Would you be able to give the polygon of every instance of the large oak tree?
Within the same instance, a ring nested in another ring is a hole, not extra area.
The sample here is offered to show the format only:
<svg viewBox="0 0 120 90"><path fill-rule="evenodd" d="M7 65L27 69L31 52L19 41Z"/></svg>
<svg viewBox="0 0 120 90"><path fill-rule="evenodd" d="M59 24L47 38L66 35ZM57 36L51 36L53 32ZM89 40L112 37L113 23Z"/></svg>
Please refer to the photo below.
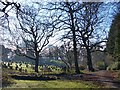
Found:
<svg viewBox="0 0 120 90"><path fill-rule="evenodd" d="M42 13L42 9L40 8L35 8L34 4L33 6L23 6L21 9L21 11L19 11L15 14L17 14L17 17L19 28L16 24L16 32L17 30L20 36L20 40L19 38L20 41L17 41L16 40L17 49L16 53L23 56L27 56L26 57L31 59L35 61L35 72L38 72L38 68L40 56L41 53L45 46L46 47L49 43L49 38L52 36L54 28L53 27L51 22L49 21L50 17L44 16ZM20 42L21 40L22 41L21 45Z"/></svg>

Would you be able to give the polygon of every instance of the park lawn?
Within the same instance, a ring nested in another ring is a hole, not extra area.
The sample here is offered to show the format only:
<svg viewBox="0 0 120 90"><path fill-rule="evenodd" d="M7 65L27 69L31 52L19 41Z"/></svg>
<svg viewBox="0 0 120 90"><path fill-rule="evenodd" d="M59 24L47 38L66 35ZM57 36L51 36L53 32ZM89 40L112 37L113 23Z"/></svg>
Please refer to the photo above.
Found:
<svg viewBox="0 0 120 90"><path fill-rule="evenodd" d="M62 69L58 67L56 68L60 70L57 70L53 69L52 72L44 72L40 69L42 69L42 66L38 66L38 69L41 74L58 74L64 72L61 70ZM31 64L27 64L30 66L26 67L26 64L22 63L22 65L17 67L20 67L18 68L22 67L22 70L25 70L26 69L28 74L33 73L35 73L33 68L32 68L33 67L35 67L33 64L32 67L31 67ZM18 71L19 73L19 70L15 70L16 64L19 65L19 63L14 63L16 62L12 63L12 66L14 71ZM48 67L50 67L49 65Z"/></svg>
<svg viewBox="0 0 120 90"><path fill-rule="evenodd" d="M16 84L13 84L10 86L6 88L100 88L100 87L93 84L89 82L85 82L78 80L56 80L42 81L28 80L14 80Z"/></svg>
<svg viewBox="0 0 120 90"><path fill-rule="evenodd" d="M23 62L21 66L23 67L21 68L25 70L26 69L28 73L30 73L34 72L34 69L32 68L30 68L30 66L27 68L25 64ZM15 70L16 64L20 64L18 63L13 63L12 65L14 70ZM29 65L31 64L27 64Z"/></svg>

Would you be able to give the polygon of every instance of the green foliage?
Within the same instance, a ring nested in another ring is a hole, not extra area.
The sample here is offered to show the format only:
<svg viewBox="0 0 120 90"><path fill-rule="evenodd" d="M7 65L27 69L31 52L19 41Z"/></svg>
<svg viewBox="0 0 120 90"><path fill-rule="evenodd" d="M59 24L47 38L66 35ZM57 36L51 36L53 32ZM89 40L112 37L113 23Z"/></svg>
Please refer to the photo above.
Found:
<svg viewBox="0 0 120 90"><path fill-rule="evenodd" d="M115 61L120 61L120 13L117 13L116 16L115 16L110 29L108 38L107 47L107 52L113 56Z"/></svg>
<svg viewBox="0 0 120 90"><path fill-rule="evenodd" d="M105 70L106 69L105 65L103 61L100 61L96 63L97 69L101 70Z"/></svg>
<svg viewBox="0 0 120 90"><path fill-rule="evenodd" d="M116 62L107 67L107 70L120 70L120 62Z"/></svg>
<svg viewBox="0 0 120 90"><path fill-rule="evenodd" d="M114 24L112 23L109 33L108 38L107 44L107 48L106 49L108 53L112 55L113 53L113 52L115 45L115 41L114 43L115 39L115 34L114 30L115 32L114 28Z"/></svg>

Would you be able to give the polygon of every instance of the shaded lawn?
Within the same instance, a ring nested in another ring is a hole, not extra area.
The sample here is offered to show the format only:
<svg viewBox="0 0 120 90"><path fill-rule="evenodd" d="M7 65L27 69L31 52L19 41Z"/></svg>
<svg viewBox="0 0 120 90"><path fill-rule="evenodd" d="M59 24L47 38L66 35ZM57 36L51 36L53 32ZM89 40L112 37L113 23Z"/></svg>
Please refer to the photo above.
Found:
<svg viewBox="0 0 120 90"><path fill-rule="evenodd" d="M11 84L13 85L6 87L9 88L100 88L100 87L93 84L89 82L85 82L78 80L58 80L46 81L42 81L28 80L14 80L16 84Z"/></svg>

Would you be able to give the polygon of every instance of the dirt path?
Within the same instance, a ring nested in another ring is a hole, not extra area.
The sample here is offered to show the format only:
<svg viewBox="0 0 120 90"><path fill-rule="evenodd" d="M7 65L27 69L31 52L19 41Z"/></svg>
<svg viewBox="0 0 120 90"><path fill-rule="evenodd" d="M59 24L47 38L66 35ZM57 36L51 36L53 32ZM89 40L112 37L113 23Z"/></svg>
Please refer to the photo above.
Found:
<svg viewBox="0 0 120 90"><path fill-rule="evenodd" d="M84 76L84 80L89 81L94 81L99 83L103 86L107 88L119 88L120 86L120 81L116 79L117 77L117 73L111 71L107 71L101 70L103 71L92 72L94 73L86 74Z"/></svg>

